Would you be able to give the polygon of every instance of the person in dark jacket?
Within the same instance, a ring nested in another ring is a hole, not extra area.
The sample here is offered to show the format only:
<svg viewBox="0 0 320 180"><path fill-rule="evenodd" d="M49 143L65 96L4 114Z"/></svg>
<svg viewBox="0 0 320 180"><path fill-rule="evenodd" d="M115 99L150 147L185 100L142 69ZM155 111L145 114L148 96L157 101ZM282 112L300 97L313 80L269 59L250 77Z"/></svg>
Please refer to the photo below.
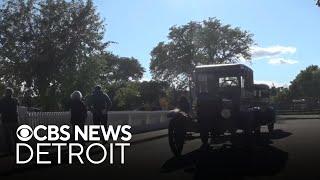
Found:
<svg viewBox="0 0 320 180"><path fill-rule="evenodd" d="M101 86L96 86L91 96L89 97L88 102L88 106L93 115L93 124L98 125L107 125L108 117L108 111L111 107L112 103L108 95L102 92Z"/></svg>
<svg viewBox="0 0 320 180"><path fill-rule="evenodd" d="M178 108L182 111L188 114L190 113L190 104L188 100L185 96L181 96L179 100Z"/></svg>
<svg viewBox="0 0 320 180"><path fill-rule="evenodd" d="M12 88L6 88L4 97L0 100L0 107L1 117L3 125L4 131L5 143L7 146L7 150L10 154L14 154L15 152L15 145L17 141L16 136L16 131L18 124L18 110L17 112L18 104L18 100L12 96L14 92Z"/></svg>
<svg viewBox="0 0 320 180"><path fill-rule="evenodd" d="M82 100L82 95L80 91L74 91L71 95L70 108L71 114L71 118L70 122L73 128L76 125L80 127L83 131L85 123L85 122L87 118L87 109L83 101Z"/></svg>

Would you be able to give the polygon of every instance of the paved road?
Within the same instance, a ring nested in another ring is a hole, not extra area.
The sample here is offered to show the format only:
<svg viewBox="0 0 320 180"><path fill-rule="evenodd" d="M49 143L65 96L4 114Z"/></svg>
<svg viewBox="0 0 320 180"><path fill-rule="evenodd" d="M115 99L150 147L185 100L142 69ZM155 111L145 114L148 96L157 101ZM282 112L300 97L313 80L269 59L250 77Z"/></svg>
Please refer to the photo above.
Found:
<svg viewBox="0 0 320 180"><path fill-rule="evenodd" d="M31 169L11 174L5 178L23 178L28 177L44 179L48 177L61 177L65 178L68 176L86 178L102 177L106 179L176 179L250 179L320 179L320 120L314 119L304 119L302 120L282 120L277 124L275 133L270 139L264 134L254 148L250 149L240 146L242 139L240 135L235 141L236 146L230 146L227 137L225 140L221 138L221 144L213 146L207 151L199 151L200 143L199 137L188 141L185 145L183 156L178 159L173 157L168 145L167 137L164 137L147 141L140 141L132 145L126 152L126 165L119 165L119 161L115 161L114 166L107 163L100 165L62 165ZM115 157L120 156L117 150Z"/></svg>

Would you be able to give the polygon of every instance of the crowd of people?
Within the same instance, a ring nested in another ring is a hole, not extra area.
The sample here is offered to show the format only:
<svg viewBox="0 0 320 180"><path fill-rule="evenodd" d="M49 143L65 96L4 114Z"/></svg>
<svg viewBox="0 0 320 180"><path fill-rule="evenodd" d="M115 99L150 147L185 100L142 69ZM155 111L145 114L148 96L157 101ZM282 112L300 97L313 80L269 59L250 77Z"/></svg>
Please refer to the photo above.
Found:
<svg viewBox="0 0 320 180"><path fill-rule="evenodd" d="M108 111L111 107L112 103L108 95L102 91L101 86L96 86L93 91L91 95L84 101L81 91L75 91L71 94L70 99L70 110L71 114L70 123L72 126L77 125L80 127L84 127L85 122L87 118L87 110L91 111L93 116L93 125L107 125L108 119ZM2 123L4 140L6 141L4 143L6 146L4 150L10 154L14 154L15 150L15 145L17 141L16 136L16 130L19 124L18 117L18 106L19 104L17 98L13 97L14 92L12 88L6 88L4 96L0 100L0 111Z"/></svg>

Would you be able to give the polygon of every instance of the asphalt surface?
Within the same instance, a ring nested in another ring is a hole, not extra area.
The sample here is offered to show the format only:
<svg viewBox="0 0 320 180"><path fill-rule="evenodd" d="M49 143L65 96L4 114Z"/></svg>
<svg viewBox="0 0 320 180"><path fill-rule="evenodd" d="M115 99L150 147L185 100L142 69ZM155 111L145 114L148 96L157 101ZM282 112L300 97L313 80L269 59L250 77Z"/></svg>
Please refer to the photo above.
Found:
<svg viewBox="0 0 320 180"><path fill-rule="evenodd" d="M135 142L125 151L125 165L120 165L120 150L114 152L115 162L111 166L108 161L99 165L82 164L41 166L11 172L0 179L13 178L31 178L35 179L62 178L73 178L90 179L94 178L113 179L166 179L181 179L185 180L190 179L316 179L320 179L320 119L292 119L278 121L276 125L274 134L269 136L267 133L262 133L261 137L255 140L252 147L243 146L245 140L241 134L233 139L234 145L230 144L230 137L223 137L216 140L219 144L213 145L207 150L200 150L201 143L199 138L189 138L184 147L183 154L180 158L175 158L171 152L168 143L168 138L162 135L164 131L159 131L159 136L156 136L158 132L153 132L153 138ZM101 157L101 153L95 153L95 158ZM139 136L151 136L147 133ZM265 127L262 132L267 132Z"/></svg>

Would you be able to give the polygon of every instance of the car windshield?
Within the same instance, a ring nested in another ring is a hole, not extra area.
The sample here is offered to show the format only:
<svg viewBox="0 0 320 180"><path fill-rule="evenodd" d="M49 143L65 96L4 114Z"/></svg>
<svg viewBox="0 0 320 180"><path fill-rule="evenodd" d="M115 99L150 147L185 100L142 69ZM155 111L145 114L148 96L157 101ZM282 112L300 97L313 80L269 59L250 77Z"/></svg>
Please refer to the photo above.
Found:
<svg viewBox="0 0 320 180"><path fill-rule="evenodd" d="M219 80L219 87L225 88L226 87L238 87L239 85L239 81L237 77L220 77Z"/></svg>
<svg viewBox="0 0 320 180"><path fill-rule="evenodd" d="M197 78L198 84L198 88L199 92L214 92L221 88L223 89L228 88L237 88L239 87L244 88L245 79L241 76L240 77L234 76L222 76L218 77L214 74L200 73Z"/></svg>

